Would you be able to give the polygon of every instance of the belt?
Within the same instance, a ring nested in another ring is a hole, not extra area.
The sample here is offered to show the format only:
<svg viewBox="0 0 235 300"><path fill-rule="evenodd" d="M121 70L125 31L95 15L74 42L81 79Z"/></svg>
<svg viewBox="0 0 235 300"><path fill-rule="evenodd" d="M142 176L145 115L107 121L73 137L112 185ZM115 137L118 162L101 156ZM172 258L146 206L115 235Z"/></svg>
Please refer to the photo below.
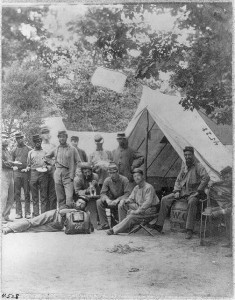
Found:
<svg viewBox="0 0 235 300"><path fill-rule="evenodd" d="M55 165L57 169L58 168L62 168L69 169L69 167L67 167L59 165Z"/></svg>

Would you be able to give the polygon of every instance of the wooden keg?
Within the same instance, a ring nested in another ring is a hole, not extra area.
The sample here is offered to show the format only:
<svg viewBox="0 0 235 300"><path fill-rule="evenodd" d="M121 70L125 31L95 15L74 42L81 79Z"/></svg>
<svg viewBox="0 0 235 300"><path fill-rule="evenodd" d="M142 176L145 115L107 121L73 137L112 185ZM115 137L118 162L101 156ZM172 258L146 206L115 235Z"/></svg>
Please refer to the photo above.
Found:
<svg viewBox="0 0 235 300"><path fill-rule="evenodd" d="M186 200L182 201L178 200L180 201L175 201L171 208L170 219L171 230L174 231L181 231L179 232L185 231L186 222L187 214L187 209L188 205Z"/></svg>

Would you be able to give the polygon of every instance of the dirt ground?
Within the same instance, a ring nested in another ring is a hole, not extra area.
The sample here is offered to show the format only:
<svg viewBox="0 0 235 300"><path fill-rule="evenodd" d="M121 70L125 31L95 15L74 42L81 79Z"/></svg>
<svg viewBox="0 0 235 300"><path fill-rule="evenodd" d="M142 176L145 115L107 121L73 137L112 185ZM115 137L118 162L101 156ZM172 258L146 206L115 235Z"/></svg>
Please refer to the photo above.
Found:
<svg viewBox="0 0 235 300"><path fill-rule="evenodd" d="M68 236L63 232L49 233L19 233L2 236L2 293L20 294L18 299L136 299L183 298L220 298L225 297L232 298L233 276L233 259L224 256L230 252L221 246L223 239L210 239L206 246L199 246L199 237L195 234L192 240L185 240L184 233L175 233L170 231L168 222L164 229L165 234L159 234L154 230L155 237L148 236L145 232L141 231L130 236L125 235L109 236L103 231L96 231L89 235ZM134 251L126 254L111 252L124 246L130 250L136 248L143 251Z"/></svg>

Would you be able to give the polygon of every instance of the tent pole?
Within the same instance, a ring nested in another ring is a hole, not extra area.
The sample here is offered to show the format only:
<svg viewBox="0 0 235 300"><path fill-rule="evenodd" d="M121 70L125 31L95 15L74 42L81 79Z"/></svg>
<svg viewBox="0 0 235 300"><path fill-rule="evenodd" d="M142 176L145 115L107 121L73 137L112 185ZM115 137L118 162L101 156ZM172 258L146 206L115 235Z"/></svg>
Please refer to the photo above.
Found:
<svg viewBox="0 0 235 300"><path fill-rule="evenodd" d="M147 167L148 161L148 145L149 129L149 114L147 109L147 119L146 134L146 142L145 157L145 180L147 180L147 175L148 165Z"/></svg>

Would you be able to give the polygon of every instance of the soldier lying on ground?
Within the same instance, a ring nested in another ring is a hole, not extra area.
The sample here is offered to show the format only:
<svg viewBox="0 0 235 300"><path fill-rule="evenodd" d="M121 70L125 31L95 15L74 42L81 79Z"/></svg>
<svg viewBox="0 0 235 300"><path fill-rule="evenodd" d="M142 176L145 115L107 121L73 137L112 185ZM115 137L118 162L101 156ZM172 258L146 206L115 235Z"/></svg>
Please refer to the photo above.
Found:
<svg viewBox="0 0 235 300"><path fill-rule="evenodd" d="M19 221L8 223L2 230L3 234L23 232L25 231L36 232L51 232L62 231L64 227L66 219L66 214L73 212L80 211L85 211L86 206L88 201L89 200L85 197L80 196L76 201L67 208L59 210L51 210L31 219L22 219Z"/></svg>

